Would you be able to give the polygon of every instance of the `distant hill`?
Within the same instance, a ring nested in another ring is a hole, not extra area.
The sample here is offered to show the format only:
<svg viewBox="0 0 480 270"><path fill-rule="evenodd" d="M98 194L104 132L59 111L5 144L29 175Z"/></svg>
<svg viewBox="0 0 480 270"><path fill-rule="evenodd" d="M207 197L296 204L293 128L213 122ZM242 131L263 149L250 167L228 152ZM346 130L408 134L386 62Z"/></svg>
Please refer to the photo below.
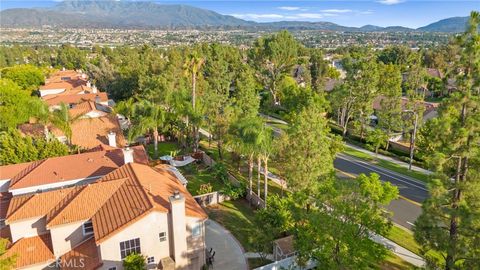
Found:
<svg viewBox="0 0 480 270"><path fill-rule="evenodd" d="M469 17L454 17L445 19L439 21L417 29L417 30L421 31L436 32L460 32L464 31L468 21Z"/></svg>
<svg viewBox="0 0 480 270"><path fill-rule="evenodd" d="M227 15L223 15L215 12L186 5L170 4L159 4L151 2L104 0L66 0L51 8L19 8L0 11L0 26L5 27L34 27L51 26L75 28L124 28L165 29L203 29L207 28L240 29L257 29L266 30L271 29L340 31L357 32L397 32L418 31L441 32L462 32L469 17L458 17L446 19L417 29L412 29L400 26L383 27L371 25L367 25L359 28L342 26L334 23L328 22L283 21L267 23L258 23L244 20Z"/></svg>

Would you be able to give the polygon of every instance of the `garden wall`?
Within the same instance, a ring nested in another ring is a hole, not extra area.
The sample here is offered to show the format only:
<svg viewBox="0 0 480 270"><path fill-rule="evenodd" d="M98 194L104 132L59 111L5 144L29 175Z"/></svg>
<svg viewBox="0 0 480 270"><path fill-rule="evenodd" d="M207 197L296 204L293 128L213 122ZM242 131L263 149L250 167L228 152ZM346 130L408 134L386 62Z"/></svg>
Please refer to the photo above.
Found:
<svg viewBox="0 0 480 270"><path fill-rule="evenodd" d="M260 208L264 208L265 207L265 203L264 200L257 196L254 192L250 192L250 190L251 189L247 188L247 193L246 197L250 204L258 209Z"/></svg>
<svg viewBox="0 0 480 270"><path fill-rule="evenodd" d="M224 195L217 191L213 192L194 196L194 198L201 206L205 207L210 205L214 205L222 202L230 200L230 198L229 197Z"/></svg>

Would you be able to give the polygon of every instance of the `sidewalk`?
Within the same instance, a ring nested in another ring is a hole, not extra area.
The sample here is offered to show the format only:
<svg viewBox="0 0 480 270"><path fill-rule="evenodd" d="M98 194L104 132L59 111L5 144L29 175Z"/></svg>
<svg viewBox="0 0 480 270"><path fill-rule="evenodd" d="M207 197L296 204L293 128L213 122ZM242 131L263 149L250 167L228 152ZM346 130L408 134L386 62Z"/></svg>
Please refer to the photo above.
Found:
<svg viewBox="0 0 480 270"><path fill-rule="evenodd" d="M373 157L387 161L391 162L408 169L409 165L408 163L399 160L391 157L380 154L376 154L373 152L347 142L344 143L348 147L367 154ZM431 171L412 165L412 170L415 171L425 174L429 175L433 173Z"/></svg>
<svg viewBox="0 0 480 270"><path fill-rule="evenodd" d="M390 250L396 255L406 261L417 267L424 267L425 263L424 259L412 252L404 248L392 241L379 235L374 234L370 236L371 239L376 242L382 244Z"/></svg>

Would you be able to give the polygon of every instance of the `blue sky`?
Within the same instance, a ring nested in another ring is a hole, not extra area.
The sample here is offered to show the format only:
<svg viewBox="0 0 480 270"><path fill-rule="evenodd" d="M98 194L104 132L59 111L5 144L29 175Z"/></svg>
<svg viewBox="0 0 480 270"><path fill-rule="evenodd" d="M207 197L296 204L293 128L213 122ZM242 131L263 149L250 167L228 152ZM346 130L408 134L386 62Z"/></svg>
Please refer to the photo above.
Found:
<svg viewBox="0 0 480 270"><path fill-rule="evenodd" d="M284 0L280 1L262 0L258 1L224 0L207 1L195 0L186 1L178 0L153 0L159 3L171 4L182 3L215 11L222 14L232 15L239 18L260 22L266 22L286 20L317 21L328 21L347 26L362 26L368 24L383 26L392 26L397 25L416 28L445 18L457 16L467 16L471 10L480 10L480 0L457 1L453 0L338 0L325 1L321 0L313 1L291 1ZM50 7L56 4L56 0L1 0L0 9L19 7Z"/></svg>

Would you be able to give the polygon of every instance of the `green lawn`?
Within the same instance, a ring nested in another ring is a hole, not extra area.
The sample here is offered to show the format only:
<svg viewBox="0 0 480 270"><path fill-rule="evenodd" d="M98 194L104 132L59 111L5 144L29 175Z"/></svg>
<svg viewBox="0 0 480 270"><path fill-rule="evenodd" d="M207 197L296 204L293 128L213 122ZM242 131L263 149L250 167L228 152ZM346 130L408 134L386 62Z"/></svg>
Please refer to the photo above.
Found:
<svg viewBox="0 0 480 270"><path fill-rule="evenodd" d="M378 265L378 268L384 270L404 270L415 269L415 266L405 261L401 258L390 252L386 259Z"/></svg>
<svg viewBox="0 0 480 270"><path fill-rule="evenodd" d="M233 201L227 201L217 205L208 207L207 211L209 218L219 223L229 230L240 243L246 251L255 252L253 244L255 240L254 237L254 232L259 227L255 224L254 217L254 212L245 199L240 199Z"/></svg>
<svg viewBox="0 0 480 270"><path fill-rule="evenodd" d="M159 157L166 155L171 155L173 151L179 151L176 155L180 154L181 150L180 146L177 143L173 142L162 142L158 143L158 152L157 156L155 156L154 149L154 145L152 144L147 145L146 148L148 154L152 159L156 159Z"/></svg>
<svg viewBox="0 0 480 270"><path fill-rule="evenodd" d="M407 249L416 254L421 256L420 245L416 242L412 233L404 229L397 226L393 226L389 233L386 237L401 246ZM428 251L427 256L431 256L437 259L441 259L443 258L441 254L437 252L432 251Z"/></svg>
<svg viewBox="0 0 480 270"><path fill-rule="evenodd" d="M411 171L404 167L399 165L392 162L377 158L368 154L354 149L346 146L344 150L345 154L373 163L379 166L397 173L403 174L416 179L420 181L427 182L429 176L420 172L415 171Z"/></svg>
<svg viewBox="0 0 480 270"><path fill-rule="evenodd" d="M192 163L191 164L178 168L188 181L187 188L190 193L194 196L199 195L198 191L201 185L209 183L212 185L213 191L219 191L224 187L223 183L215 178L213 173L210 169L203 165L200 165Z"/></svg>

